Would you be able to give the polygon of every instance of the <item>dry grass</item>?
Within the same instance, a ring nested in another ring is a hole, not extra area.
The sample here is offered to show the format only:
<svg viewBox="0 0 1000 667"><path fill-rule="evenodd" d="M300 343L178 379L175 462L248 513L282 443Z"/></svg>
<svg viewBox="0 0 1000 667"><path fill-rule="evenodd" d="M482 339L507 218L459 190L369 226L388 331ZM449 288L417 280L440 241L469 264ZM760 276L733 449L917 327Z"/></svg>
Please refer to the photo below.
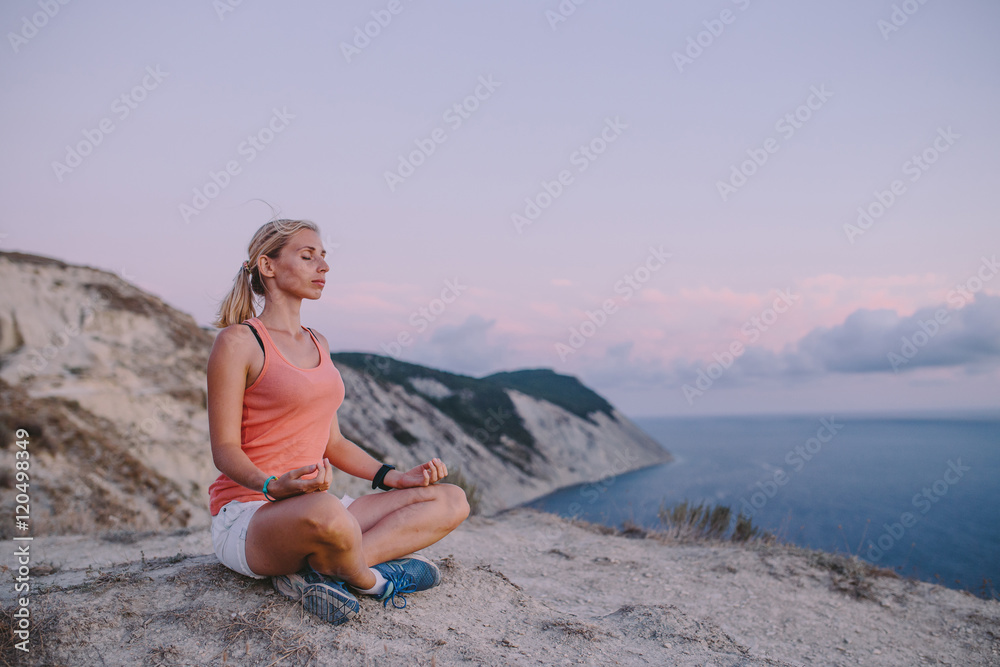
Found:
<svg viewBox="0 0 1000 667"><path fill-rule="evenodd" d="M286 614L294 610L301 612L300 608L288 605L284 598L272 600L248 613L240 612L233 615L232 619L223 630L223 636L227 646L216 656L231 655L231 651L240 639L249 648L251 642L261 645L262 649L275 657L266 667L271 667L291 658L295 664L308 665L318 653L318 649L305 639L306 632L291 633L281 625ZM337 641L332 639L327 648L336 648Z"/></svg>
<svg viewBox="0 0 1000 667"><path fill-rule="evenodd" d="M149 649L146 658L146 663L154 667L165 667L182 664L182 655L175 646L157 646Z"/></svg>
<svg viewBox="0 0 1000 667"><path fill-rule="evenodd" d="M0 663L4 667L8 667L15 664L16 654L19 652L15 648L14 622L13 613L16 609L0 608Z"/></svg>
<svg viewBox="0 0 1000 667"><path fill-rule="evenodd" d="M50 665L54 667L59 663L53 663L46 658L46 644L47 638L55 629L57 614L48 613L33 598L30 607L30 622L28 646L30 652L26 653L14 647L21 640L13 634L17 624L13 615L17 608L13 607L0 608L0 666L5 667L23 666L29 664Z"/></svg>
<svg viewBox="0 0 1000 667"><path fill-rule="evenodd" d="M831 588L844 593L856 599L865 599L877 602L879 601L874 589L874 580L879 577L886 578L900 578L894 570L875 566L860 559L854 555L850 556L819 551L813 551L808 553L810 562L819 568L831 571Z"/></svg>
<svg viewBox="0 0 1000 667"><path fill-rule="evenodd" d="M590 641L597 641L600 636L610 636L608 632L595 625L591 624L568 620L557 620L543 623L541 627L544 630L560 630L565 634L569 636L577 636Z"/></svg>
<svg viewBox="0 0 1000 667"><path fill-rule="evenodd" d="M670 508L662 504L658 515L664 530L659 534L664 538L677 543L694 542L716 542L725 541L741 543L755 542L768 543L776 542L775 536L752 525L752 519L741 513L735 516L730 507L723 505L712 507L702 503L697 505L684 501Z"/></svg>
<svg viewBox="0 0 1000 667"><path fill-rule="evenodd" d="M661 506L659 516L663 530L658 530L644 527L631 520L623 521L621 529L579 519L564 519L573 525L598 534L640 539L653 539L665 544L709 544L732 543L768 545L779 542L775 536L752 525L752 520L741 513L734 518L731 509L726 506L709 507L702 504L694 505L686 501L669 508Z"/></svg>

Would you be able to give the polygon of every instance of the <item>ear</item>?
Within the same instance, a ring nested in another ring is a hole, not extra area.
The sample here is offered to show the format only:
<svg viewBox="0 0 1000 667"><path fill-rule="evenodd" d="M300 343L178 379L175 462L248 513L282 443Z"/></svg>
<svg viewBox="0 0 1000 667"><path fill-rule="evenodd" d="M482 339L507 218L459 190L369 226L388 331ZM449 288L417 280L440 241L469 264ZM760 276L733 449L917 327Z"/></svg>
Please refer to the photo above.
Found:
<svg viewBox="0 0 1000 667"><path fill-rule="evenodd" d="M266 255L262 255L258 260L258 271L261 276L274 277L275 273L271 258Z"/></svg>

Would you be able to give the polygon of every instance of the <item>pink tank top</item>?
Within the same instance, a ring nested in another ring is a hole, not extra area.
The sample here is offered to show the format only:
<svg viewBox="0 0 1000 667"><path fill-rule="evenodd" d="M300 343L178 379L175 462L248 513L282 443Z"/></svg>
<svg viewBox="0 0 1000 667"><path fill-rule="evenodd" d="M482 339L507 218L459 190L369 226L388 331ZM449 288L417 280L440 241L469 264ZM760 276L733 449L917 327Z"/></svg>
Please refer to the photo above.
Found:
<svg viewBox="0 0 1000 667"><path fill-rule="evenodd" d="M306 329L320 353L320 365L310 369L299 368L285 359L258 318L254 317L245 321L256 329L264 346L264 364L259 376L245 391L241 423L241 441L243 450L254 464L267 475L280 476L290 470L315 463L322 458L329 440L332 421L345 396L345 387L340 373L314 336ZM260 489L248 489L221 473L209 488L211 515L216 515L225 504L233 500L248 501L266 499Z"/></svg>

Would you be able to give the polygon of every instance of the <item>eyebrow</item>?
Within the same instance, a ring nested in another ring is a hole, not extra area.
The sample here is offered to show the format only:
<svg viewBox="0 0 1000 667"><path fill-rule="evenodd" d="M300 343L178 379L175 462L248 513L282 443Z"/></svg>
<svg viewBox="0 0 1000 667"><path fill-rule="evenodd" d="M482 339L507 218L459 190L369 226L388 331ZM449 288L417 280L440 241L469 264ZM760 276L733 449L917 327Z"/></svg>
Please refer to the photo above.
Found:
<svg viewBox="0 0 1000 667"><path fill-rule="evenodd" d="M300 251L304 249L310 250L315 252L316 248L312 246L305 246L300 248L296 251L296 252ZM325 249L320 253L324 255L326 254L326 253Z"/></svg>

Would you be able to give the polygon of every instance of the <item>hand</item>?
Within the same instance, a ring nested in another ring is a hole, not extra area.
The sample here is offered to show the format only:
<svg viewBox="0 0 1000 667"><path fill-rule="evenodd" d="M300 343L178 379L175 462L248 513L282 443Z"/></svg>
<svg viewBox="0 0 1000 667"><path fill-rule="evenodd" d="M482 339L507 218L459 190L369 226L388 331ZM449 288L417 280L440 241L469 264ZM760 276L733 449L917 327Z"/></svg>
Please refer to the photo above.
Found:
<svg viewBox="0 0 1000 667"><path fill-rule="evenodd" d="M385 484L397 489L428 486L442 480L447 474L447 469L444 463L438 458L434 458L430 461L417 466L404 473L393 470L386 475Z"/></svg>
<svg viewBox="0 0 1000 667"><path fill-rule="evenodd" d="M324 492L328 490L333 478L333 468L328 459L324 458L319 462L289 471L271 482L268 487L268 492L272 497L280 499L313 492ZM305 476L312 473L316 473L311 479Z"/></svg>

